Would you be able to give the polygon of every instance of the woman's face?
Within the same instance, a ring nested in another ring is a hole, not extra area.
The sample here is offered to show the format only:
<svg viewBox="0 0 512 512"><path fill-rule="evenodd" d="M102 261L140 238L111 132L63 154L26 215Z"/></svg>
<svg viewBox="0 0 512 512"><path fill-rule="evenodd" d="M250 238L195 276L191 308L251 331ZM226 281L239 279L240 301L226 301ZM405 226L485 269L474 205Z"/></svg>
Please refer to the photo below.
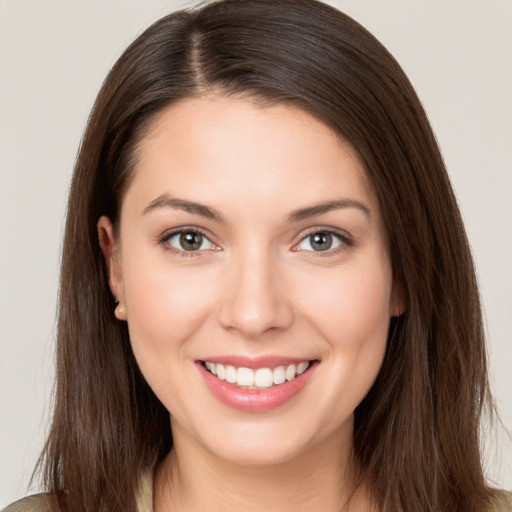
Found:
<svg viewBox="0 0 512 512"><path fill-rule="evenodd" d="M100 241L109 265L111 286L120 303L118 318L127 320L134 354L147 381L170 413L175 443L188 442L218 457L240 463L270 463L289 460L319 443L351 443L354 411L375 380L384 356L390 317L399 314L402 306L393 285L393 277L378 203L355 152L320 122L294 107L282 105L264 108L246 100L217 97L185 100L160 113L141 145L133 179L123 199L118 241L114 241L108 218L99 221Z"/></svg>

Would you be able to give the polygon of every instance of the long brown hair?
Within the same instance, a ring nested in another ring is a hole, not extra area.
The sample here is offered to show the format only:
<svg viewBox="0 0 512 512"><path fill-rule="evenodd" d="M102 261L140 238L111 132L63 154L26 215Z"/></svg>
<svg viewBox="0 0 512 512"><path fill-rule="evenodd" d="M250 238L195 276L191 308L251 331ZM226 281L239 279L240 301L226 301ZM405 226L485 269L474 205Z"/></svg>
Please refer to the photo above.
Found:
<svg viewBox="0 0 512 512"><path fill-rule="evenodd" d="M389 241L394 274L407 296L407 313L392 321L385 360L376 382L356 411L353 458L378 507L384 512L408 511L441 512L489 510L489 493L485 485L479 453L479 419L489 400L485 349L478 292L473 263L459 210L435 139L422 106L406 76L388 51L359 24L335 9L314 0L220 0L189 11L176 12L156 22L131 44L109 73L93 108L78 156L70 192L62 259L57 340L57 382L53 424L40 463L46 487L57 496L62 511L135 512L136 488L141 474L159 462L172 447L168 413L147 385L132 354L126 324L117 321L96 230L98 218L106 214L116 223L124 191L129 184L139 143L156 113L180 99L203 95L212 90L225 95L244 95L266 102L291 104L319 118L355 148L377 193Z"/></svg>

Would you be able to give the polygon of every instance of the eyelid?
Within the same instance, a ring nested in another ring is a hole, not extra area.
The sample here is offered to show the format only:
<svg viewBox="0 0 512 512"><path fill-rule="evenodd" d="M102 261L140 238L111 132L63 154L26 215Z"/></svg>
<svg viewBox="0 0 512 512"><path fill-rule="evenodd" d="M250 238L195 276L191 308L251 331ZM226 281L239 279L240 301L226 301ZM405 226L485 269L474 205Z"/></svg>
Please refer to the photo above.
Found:
<svg viewBox="0 0 512 512"><path fill-rule="evenodd" d="M313 253L317 256L326 256L335 254L349 247L354 245L352 236L345 231L337 228L325 226L315 226L317 227L310 228L300 234L299 240L293 246L291 250L295 252L302 252ZM324 251L312 251L299 249L299 246L302 241L308 237L320 233L324 233L332 235L341 240L341 245L333 249L329 249Z"/></svg>
<svg viewBox="0 0 512 512"><path fill-rule="evenodd" d="M220 248L216 242L212 240L213 237L203 229L196 226L181 226L176 228L172 228L164 232L157 238L157 242L165 247L165 249L185 257L191 257L198 256L207 250L220 250ZM210 242L215 247L211 249L205 249L194 251L185 251L167 243L172 237L185 233L196 233L200 234Z"/></svg>
<svg viewBox="0 0 512 512"><path fill-rule="evenodd" d="M207 250L212 250L216 251L221 250L220 246L212 239L212 235L202 228L195 226L181 226L164 231L157 239L157 242L162 245L165 245L165 249L185 257L197 257ZM342 250L354 245L353 237L345 231L331 226L317 226L308 229L300 234L298 241L292 246L291 250L295 252L302 252L313 253L317 256L326 256L335 254ZM184 251L168 244L169 239L174 236L183 233L199 233L209 241L215 247L212 249L205 249L194 251ZM298 249L300 244L305 238L318 233L325 233L330 234L336 237L341 241L341 245L333 249L329 249L324 251L313 251Z"/></svg>

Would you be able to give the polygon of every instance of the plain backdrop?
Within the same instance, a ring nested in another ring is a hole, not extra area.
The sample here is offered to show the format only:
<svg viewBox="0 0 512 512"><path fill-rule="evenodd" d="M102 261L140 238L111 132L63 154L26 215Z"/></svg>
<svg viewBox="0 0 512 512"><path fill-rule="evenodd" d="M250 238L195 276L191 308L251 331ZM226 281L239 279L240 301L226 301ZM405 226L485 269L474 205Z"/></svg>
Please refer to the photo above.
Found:
<svg viewBox="0 0 512 512"><path fill-rule="evenodd" d="M52 363L59 254L68 185L76 152L92 103L106 73L129 42L151 22L176 8L193 5L189 2L146 0L0 0L0 133L1 207L0 318L1 332L0 361L0 508L27 492L28 481L47 429L53 378ZM330 2L360 21L390 49L408 74L426 108L443 151L465 219L478 270L487 321L492 384L505 428L512 430L512 97L512 2L500 0L373 0L342 0ZM489 479L499 486L512 489L512 446L503 428L495 436L485 435Z"/></svg>

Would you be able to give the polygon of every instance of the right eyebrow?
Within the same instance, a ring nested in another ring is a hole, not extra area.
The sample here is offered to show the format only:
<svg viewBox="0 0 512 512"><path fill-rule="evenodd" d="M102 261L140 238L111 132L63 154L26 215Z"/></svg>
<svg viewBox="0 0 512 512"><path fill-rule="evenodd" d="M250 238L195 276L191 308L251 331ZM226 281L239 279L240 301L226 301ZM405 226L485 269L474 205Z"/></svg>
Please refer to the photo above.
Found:
<svg viewBox="0 0 512 512"><path fill-rule="evenodd" d="M308 207L299 209L292 212L289 216L289 222L297 222L326 213L333 210L348 208L354 208L364 213L369 219L371 216L371 211L369 207L363 203L353 199L345 198L342 198L331 201L327 201Z"/></svg>
<svg viewBox="0 0 512 512"><path fill-rule="evenodd" d="M183 199L171 197L166 192L155 199L144 209L142 214L144 215L157 209L170 208L183 210L189 213L198 215L220 222L225 222L225 219L221 213L214 209L203 204Z"/></svg>

